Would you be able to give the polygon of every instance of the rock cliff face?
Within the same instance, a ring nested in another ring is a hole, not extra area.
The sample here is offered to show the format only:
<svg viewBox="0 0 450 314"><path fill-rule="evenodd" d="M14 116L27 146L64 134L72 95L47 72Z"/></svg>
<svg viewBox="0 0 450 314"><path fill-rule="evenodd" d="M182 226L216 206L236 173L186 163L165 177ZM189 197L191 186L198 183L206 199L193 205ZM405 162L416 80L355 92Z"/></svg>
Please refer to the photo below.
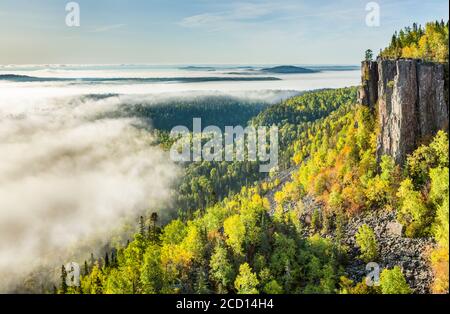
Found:
<svg viewBox="0 0 450 314"><path fill-rule="evenodd" d="M378 69L377 62L370 61L366 62L362 62L361 70L362 76L361 74L362 87L360 90L360 100L363 105L369 106L373 106L376 102L378 98Z"/></svg>
<svg viewBox="0 0 450 314"><path fill-rule="evenodd" d="M422 140L432 136L440 129L448 130L448 89L446 89L444 64L424 62L419 60L400 59L402 60L388 60L368 61L362 62L362 85L359 95L359 103L378 110L380 132L378 138L377 156L380 157L385 154L392 156L398 164L404 163L407 154L412 152Z"/></svg>

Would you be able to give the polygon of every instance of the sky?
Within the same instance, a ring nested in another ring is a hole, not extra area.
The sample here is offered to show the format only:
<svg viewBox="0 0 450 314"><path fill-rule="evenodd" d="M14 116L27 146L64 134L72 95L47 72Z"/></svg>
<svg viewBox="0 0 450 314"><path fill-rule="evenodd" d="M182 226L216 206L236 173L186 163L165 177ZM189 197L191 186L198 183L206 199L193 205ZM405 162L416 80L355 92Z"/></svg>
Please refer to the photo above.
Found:
<svg viewBox="0 0 450 314"><path fill-rule="evenodd" d="M372 12L365 7L371 1L355 0L325 1L317 0L145 0L78 0L80 11L80 27L70 27L66 25L66 0L0 0L0 64L155 64L358 64L363 57L365 50L369 48L376 52L387 45L394 31L416 22L420 24L437 19L448 20L449 4L447 0L379 0L380 25L371 27L366 24L366 16Z"/></svg>

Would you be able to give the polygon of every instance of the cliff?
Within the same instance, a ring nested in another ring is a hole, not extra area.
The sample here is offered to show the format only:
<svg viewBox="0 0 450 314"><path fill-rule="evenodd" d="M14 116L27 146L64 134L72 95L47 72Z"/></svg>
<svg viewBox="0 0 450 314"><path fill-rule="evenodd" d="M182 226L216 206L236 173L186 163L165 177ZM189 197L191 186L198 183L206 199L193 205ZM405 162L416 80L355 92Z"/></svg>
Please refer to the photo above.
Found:
<svg viewBox="0 0 450 314"><path fill-rule="evenodd" d="M392 156L399 165L404 162L407 154L411 153L418 145L422 141L432 136L440 129L448 130L448 88L445 81L445 64L426 62L419 60L401 59L399 60L388 60L366 61L362 62L362 86L359 93L359 103L377 109L379 121L379 129L377 153L378 158L385 154Z"/></svg>

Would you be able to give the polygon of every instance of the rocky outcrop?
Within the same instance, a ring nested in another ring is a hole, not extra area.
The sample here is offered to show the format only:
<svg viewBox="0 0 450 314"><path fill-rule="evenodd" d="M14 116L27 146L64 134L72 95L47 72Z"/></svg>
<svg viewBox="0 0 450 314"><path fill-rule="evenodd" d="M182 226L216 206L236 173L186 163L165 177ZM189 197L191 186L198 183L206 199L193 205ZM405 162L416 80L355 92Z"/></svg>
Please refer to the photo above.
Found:
<svg viewBox="0 0 450 314"><path fill-rule="evenodd" d="M375 234L379 248L378 257L374 262L378 263L380 270L386 268L391 269L396 266L400 266L409 285L415 293L430 293L430 287L433 281L433 272L430 265L429 252L435 248L436 244L433 238L407 238L403 233L405 227L396 221L397 214L396 210L388 211L384 209L363 212L343 221L341 235L337 235L336 225L337 221L335 215L329 218L330 228L317 230L311 224L314 211L321 213L325 210L323 203L316 200L312 195L307 195L297 202L292 201L283 204L283 211L287 212L295 208L300 208L299 217L302 227L302 236L309 237L318 232L324 237L333 240L339 240L347 249L346 260L343 265L345 270L346 276L356 282L361 282L367 275L366 264L359 257L361 253L356 244L356 234L361 226L365 224L372 228ZM276 203L273 198L273 194L266 194L271 206L269 213L272 217L275 212ZM285 183L290 181L285 173L283 179L276 190L280 190Z"/></svg>
<svg viewBox="0 0 450 314"><path fill-rule="evenodd" d="M378 138L377 156L380 157L385 154L392 156L396 162L401 164L405 161L406 155L412 152L422 140L432 136L440 129L448 130L448 103L445 79L445 70L443 64L427 62L409 59L402 59L398 60L388 60L368 61L362 63L362 86L359 93L359 103L377 109L379 117L379 126L380 132Z"/></svg>
<svg viewBox="0 0 450 314"><path fill-rule="evenodd" d="M437 246L433 238L408 238L403 235L403 226L396 221L397 211L376 210L362 213L353 217L344 223L343 228L343 233L340 238L342 243L347 249L347 256L345 266L345 271L346 275L355 282L361 282L367 275L366 263L362 261L359 257L361 253L356 243L356 235L360 227L365 224L367 225L374 231L378 245L378 257L375 261L379 266L381 271L384 269L391 269L396 266L400 267L408 284L411 288L413 292L421 294L430 293L430 288L434 278L430 263L429 252ZM315 202L312 197L308 196L303 199L304 208L306 212L320 209L320 203ZM308 215L302 215L303 228L304 236L311 236L316 232L305 219ZM331 239L337 239L335 228L325 233L321 232L321 236Z"/></svg>
<svg viewBox="0 0 450 314"><path fill-rule="evenodd" d="M361 66L361 71L362 75L361 76L362 86L359 91L359 95L360 103L367 106L373 106L376 102L378 98L378 71L377 62L370 61L366 62L363 62Z"/></svg>
<svg viewBox="0 0 450 314"><path fill-rule="evenodd" d="M391 229L393 225L399 225L396 221L396 211L377 210L353 217L346 225L343 238L344 243L350 248L349 253L349 262L346 268L349 277L356 282L360 282L367 274L364 263L358 257L360 253L356 245L356 241L355 236L361 226L365 223L373 229L377 239L379 250L379 257L376 261L382 270L383 268L391 269L396 266L400 267L409 285L412 289L414 293L430 293L430 287L433 281L433 274L430 263L429 256L429 251L435 247L435 241L431 238L415 238L415 239L404 237L401 233L394 234Z"/></svg>
<svg viewBox="0 0 450 314"><path fill-rule="evenodd" d="M419 63L417 69L418 91L419 130L422 137L435 133L438 130L442 128L448 129L448 103L445 96L446 96L444 74L444 66L427 63Z"/></svg>

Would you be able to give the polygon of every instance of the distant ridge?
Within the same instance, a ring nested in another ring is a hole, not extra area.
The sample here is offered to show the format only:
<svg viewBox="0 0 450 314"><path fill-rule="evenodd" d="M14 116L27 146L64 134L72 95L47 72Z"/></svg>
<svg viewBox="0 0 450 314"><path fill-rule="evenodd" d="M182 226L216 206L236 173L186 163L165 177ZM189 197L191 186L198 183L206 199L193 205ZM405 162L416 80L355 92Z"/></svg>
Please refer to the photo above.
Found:
<svg viewBox="0 0 450 314"><path fill-rule="evenodd" d="M271 73L284 74L289 74L308 73L313 73L317 72L317 71L306 68L294 66L275 66L277 67L264 68L260 70L263 72Z"/></svg>
<svg viewBox="0 0 450 314"><path fill-rule="evenodd" d="M281 80L280 78L263 76L265 77L161 77L141 78L139 77L133 78L69 78L35 77L22 75L7 74L3 75L0 75L0 81L29 82L70 82L93 83L118 83L123 82L146 83L157 83L172 82L191 83L210 82L233 81L272 81Z"/></svg>

